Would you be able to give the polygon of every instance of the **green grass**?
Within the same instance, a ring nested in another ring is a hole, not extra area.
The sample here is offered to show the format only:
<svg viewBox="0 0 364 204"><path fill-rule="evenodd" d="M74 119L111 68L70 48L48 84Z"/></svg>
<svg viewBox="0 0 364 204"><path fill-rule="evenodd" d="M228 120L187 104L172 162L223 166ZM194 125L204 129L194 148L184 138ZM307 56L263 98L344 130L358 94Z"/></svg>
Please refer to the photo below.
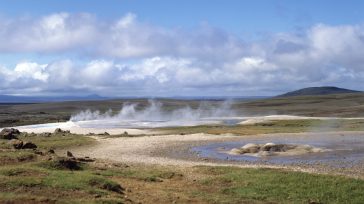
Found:
<svg viewBox="0 0 364 204"><path fill-rule="evenodd" d="M94 140L88 137L82 136L83 135L68 134L64 136L58 135L53 135L49 137L45 137L34 134L31 137L29 133L26 137L26 134L21 134L18 138L24 141L32 142L37 145L39 150L45 151L49 149L64 149L70 147L78 146L87 145L93 144ZM33 161L37 159L38 155L35 154L33 150L18 150L14 151L12 147L9 143L9 140L0 140L0 164L15 164L19 162L29 162Z"/></svg>
<svg viewBox="0 0 364 204"><path fill-rule="evenodd" d="M205 197L212 202L219 203L239 203L239 200L244 200L285 203L306 203L313 201L320 203L362 203L364 199L364 181L362 180L347 178L336 176L316 175L305 173L283 171L267 169L244 169L228 167L200 167L198 171L211 176L200 181L202 185L209 189L204 192L200 191L199 195Z"/></svg>
<svg viewBox="0 0 364 204"><path fill-rule="evenodd" d="M0 203L9 201L22 203L31 202L87 203L113 203L125 201L122 187L128 188L134 185L138 189L135 195L148 200L162 199L166 202L171 202L171 198L178 197L185 198L188 203L190 198L197 202L218 203L307 203L313 201L320 203L361 203L364 199L364 181L350 178L275 170L265 169L243 169L231 167L198 167L187 169L179 169L157 166L133 166L117 165L113 167L102 167L83 164L81 169L76 171L66 170L53 165L52 161L47 161L47 156L36 155L32 150L11 151L7 140L1 140L0 145L0 173ZM316 131L326 130L364 130L364 120L288 120L286 121L272 121L261 124L242 126L206 126L167 128L162 130L177 133L189 133L204 132L212 134L218 134L231 133L241 135L268 133ZM30 136L21 135L20 139L33 142L42 150L53 149L64 149L74 146L92 144L92 138L71 134L66 136L54 135L50 137ZM129 182L128 186L124 186L124 182Z"/></svg>
<svg viewBox="0 0 364 204"><path fill-rule="evenodd" d="M52 135L51 137L33 136L22 136L18 138L25 141L30 141L36 144L39 148L48 149L54 149L65 148L73 146L79 146L92 144L93 140L92 138L86 137L81 135L71 134L66 134L65 136L59 135Z"/></svg>
<svg viewBox="0 0 364 204"><path fill-rule="evenodd" d="M0 152L0 164L8 164L20 162L24 162L31 161L35 160L37 156L32 152L28 151L24 150L26 151L5 152L7 151Z"/></svg>
<svg viewBox="0 0 364 204"><path fill-rule="evenodd" d="M364 181L356 179L335 176L319 175L279 170L263 169L244 169L232 167L213 167L201 166L192 168L188 171L194 180L181 174L180 170L155 166L137 166L101 169L86 165L81 171L58 170L42 167L39 162L0 167L0 202L18 200L25 201L30 198L36 200L53 199L60 203L72 201L76 203L103 203L124 202L123 194L119 193L124 190L118 185L124 186L120 180L128 180L132 182L144 183L155 187L143 189L144 184L137 187L141 195L146 191L156 197L166 196L169 200L172 192L201 202L214 203L306 203L313 201L320 203L361 203L364 199ZM18 194L12 194L15 190Z"/></svg>
<svg viewBox="0 0 364 204"><path fill-rule="evenodd" d="M61 135L53 134L49 137L40 136L39 134L21 134L18 138L21 140L25 141L32 142L38 146L38 148L43 149L60 149L64 148L77 146L88 145L92 144L94 141L92 138L86 137L82 135L72 134L67 134L63 136ZM7 149L12 148L10 144L9 145L9 140L0 140L0 149Z"/></svg>
<svg viewBox="0 0 364 204"><path fill-rule="evenodd" d="M161 168L139 167L137 169L133 168L117 168L119 169L114 168L110 168L105 170L97 171L97 174L104 176L111 177L119 177L128 178L145 181L150 182L159 182L163 180L164 179L170 179L174 177L182 177L182 174L169 170L162 170Z"/></svg>
<svg viewBox="0 0 364 204"><path fill-rule="evenodd" d="M32 193L28 194L28 198L34 196L38 198L45 197L57 199L62 202L76 201L80 199L86 202L94 202L94 198L96 195L103 196L106 198L111 197L116 200L122 201L122 189L119 184L105 177L95 174L92 168L85 168L85 170L80 171L58 170L44 168L38 163L34 163L30 164L23 164L15 166L4 166L0 167L0 188L3 192L0 196L0 202L3 200L13 200L18 197L11 194L12 191L21 191L27 189L22 196L27 195L27 191ZM52 192L56 191L58 192L52 195L47 195L47 192ZM72 198L76 195L80 195L80 197Z"/></svg>
<svg viewBox="0 0 364 204"><path fill-rule="evenodd" d="M237 135L253 135L257 134L280 133L290 133L305 132L328 131L355 131L364 130L364 120L357 119L353 120L335 119L329 120L307 119L301 120L284 120L268 121L263 123L259 123L250 125L235 125L231 126L219 125L205 125L189 127L170 127L157 129L165 134L191 134L196 133L219 134L224 134L229 133Z"/></svg>

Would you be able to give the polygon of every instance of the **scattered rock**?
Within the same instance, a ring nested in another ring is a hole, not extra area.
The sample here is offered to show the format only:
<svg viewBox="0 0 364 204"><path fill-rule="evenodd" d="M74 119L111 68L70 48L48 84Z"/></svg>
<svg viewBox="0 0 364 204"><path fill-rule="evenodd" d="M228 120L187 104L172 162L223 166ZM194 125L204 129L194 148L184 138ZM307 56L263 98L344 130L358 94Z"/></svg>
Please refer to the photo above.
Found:
<svg viewBox="0 0 364 204"><path fill-rule="evenodd" d="M242 150L239 148L235 148L231 149L229 153L232 154L236 155L243 154Z"/></svg>
<svg viewBox="0 0 364 204"><path fill-rule="evenodd" d="M80 157L76 159L81 162L93 162L96 160L88 157Z"/></svg>
<svg viewBox="0 0 364 204"><path fill-rule="evenodd" d="M38 136L38 135L34 133L29 133L25 132L20 134L24 137L34 137Z"/></svg>
<svg viewBox="0 0 364 204"><path fill-rule="evenodd" d="M102 185L102 188L110 191L116 192L122 194L124 190L125 189L120 186L122 185L110 183L106 183Z"/></svg>
<svg viewBox="0 0 364 204"><path fill-rule="evenodd" d="M37 147L38 146L31 142L23 142L22 150L23 149L36 149Z"/></svg>
<svg viewBox="0 0 364 204"><path fill-rule="evenodd" d="M81 169L80 164L75 158L69 157L56 157L54 160L56 166L58 167L67 169L72 170L77 170Z"/></svg>
<svg viewBox="0 0 364 204"><path fill-rule="evenodd" d="M102 179L97 178L93 178L89 180L89 184L95 187L96 187L107 190L115 192L122 194L125 189L119 184L114 182L109 182Z"/></svg>
<svg viewBox="0 0 364 204"><path fill-rule="evenodd" d="M49 149L48 152L50 154L55 154L55 151L53 149Z"/></svg>
<svg viewBox="0 0 364 204"><path fill-rule="evenodd" d="M44 137L50 137L52 134L48 132L43 132L45 133L40 133L39 136Z"/></svg>
<svg viewBox="0 0 364 204"><path fill-rule="evenodd" d="M240 148L234 148L229 151L229 154L237 155L242 154L249 154L252 156L264 156L285 155L298 155L302 154L319 152L328 151L330 151L326 149L316 148L309 145L303 145L281 144L268 143L264 144L255 144L249 143Z"/></svg>
<svg viewBox="0 0 364 204"><path fill-rule="evenodd" d="M281 144L268 143L266 144L262 147L263 152L264 151L279 152L286 152L288 150L294 149L298 147L298 145ZM311 148L311 146L308 147Z"/></svg>
<svg viewBox="0 0 364 204"><path fill-rule="evenodd" d="M107 132L104 132L103 136L104 135L111 135Z"/></svg>
<svg viewBox="0 0 364 204"><path fill-rule="evenodd" d="M67 151L66 155L67 153L67 157L74 157L72 153L69 151Z"/></svg>
<svg viewBox="0 0 364 204"><path fill-rule="evenodd" d="M245 149L250 148L254 147L252 148L259 147L259 145L253 143L249 143L245 145L240 148Z"/></svg>
<svg viewBox="0 0 364 204"><path fill-rule="evenodd" d="M31 142L28 142L17 139L12 139L9 143L16 149L36 149L37 147L38 146Z"/></svg>
<svg viewBox="0 0 364 204"><path fill-rule="evenodd" d="M3 129L0 133L0 139L6 139L10 140L13 139L17 139L17 137L20 133L21 132L17 129L11 128L7 128Z"/></svg>
<svg viewBox="0 0 364 204"><path fill-rule="evenodd" d="M269 151L270 147L275 146L273 145L277 145L274 143L266 143L266 144L262 146L262 151Z"/></svg>
<svg viewBox="0 0 364 204"><path fill-rule="evenodd" d="M54 132L54 134L63 133L62 129L60 128L56 128Z"/></svg>
<svg viewBox="0 0 364 204"><path fill-rule="evenodd" d="M16 149L21 149L23 146L23 141L18 139L11 139L9 143Z"/></svg>
<svg viewBox="0 0 364 204"><path fill-rule="evenodd" d="M63 130L60 128L56 128L54 132L54 134L68 134L71 132L68 130Z"/></svg>
<svg viewBox="0 0 364 204"><path fill-rule="evenodd" d="M275 154L273 152L267 151L261 151L260 153L259 151L259 156L272 156Z"/></svg>
<svg viewBox="0 0 364 204"><path fill-rule="evenodd" d="M242 147L241 148L242 153L255 153L259 152L260 148L260 146L256 144L248 143L250 144L247 144Z"/></svg>
<svg viewBox="0 0 364 204"><path fill-rule="evenodd" d="M37 150L35 150L34 153L38 155L42 155L41 156L45 155L43 151Z"/></svg>

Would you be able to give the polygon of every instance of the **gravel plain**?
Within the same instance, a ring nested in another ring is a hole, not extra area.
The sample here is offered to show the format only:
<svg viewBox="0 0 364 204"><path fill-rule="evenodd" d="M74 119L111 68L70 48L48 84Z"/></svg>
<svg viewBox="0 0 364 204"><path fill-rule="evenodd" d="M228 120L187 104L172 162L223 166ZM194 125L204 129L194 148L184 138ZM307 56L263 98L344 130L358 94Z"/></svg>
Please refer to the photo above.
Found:
<svg viewBox="0 0 364 204"><path fill-rule="evenodd" d="M347 135L363 138L364 132L326 132L322 133L299 133L271 134L247 136L236 136L228 134L224 135L193 134L189 135L174 135L152 136L128 137L111 137L93 136L97 143L95 146L76 148L71 150L76 156L86 156L106 160L113 162L120 162L134 164L161 165L184 167L192 167L197 165L220 166L232 166L246 168L264 168L285 169L297 171L328 174L343 175L358 178L364 178L364 158L360 158L354 161L349 160L345 160L345 156L336 154L338 159L330 160L329 163L317 161L313 162L296 162L293 164L274 164L262 161L237 161L226 159L211 158L199 155L198 152L190 151L194 147L225 142L240 142L245 140L281 137L295 137L300 138L311 137L315 137L323 134L328 137L344 137Z"/></svg>

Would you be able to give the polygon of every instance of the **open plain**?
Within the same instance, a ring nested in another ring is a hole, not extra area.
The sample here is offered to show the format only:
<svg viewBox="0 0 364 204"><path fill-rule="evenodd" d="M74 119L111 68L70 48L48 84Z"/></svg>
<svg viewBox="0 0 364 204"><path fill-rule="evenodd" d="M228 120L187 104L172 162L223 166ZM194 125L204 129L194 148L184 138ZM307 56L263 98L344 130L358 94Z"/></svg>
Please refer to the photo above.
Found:
<svg viewBox="0 0 364 204"><path fill-rule="evenodd" d="M62 203L77 194L76 203L90 202L97 203L250 203L342 203L350 199L350 203L360 203L364 198L361 192L364 190L364 153L361 147L364 143L364 121L361 114L362 103L361 94L324 96L325 100L321 100L321 96L268 99L257 101L233 101L228 109L233 111L234 115L210 117L206 119L195 121L195 125L185 122L183 118L172 123L159 120L152 121L146 113L151 102L140 100L133 121L115 122L116 116L121 117L119 110L123 102L115 102L115 108L111 110L112 115L103 115L101 110L97 120L78 121L71 118L87 108L96 110L101 107L108 107L114 101L96 102L76 102L11 105L2 106L3 113L22 110L24 114L7 114L17 121L14 126L22 132L17 137L20 141L36 144L37 149L13 149L13 143L1 139L0 166L1 183L0 201L15 203ZM239 148L250 143L263 144L269 143L295 145L310 145L331 151L309 153L301 155L252 157L248 155L232 155L227 153L234 148ZM161 110L169 114L188 106L192 112L200 110L200 101L161 100ZM50 111L43 113L41 118L25 117L45 109ZM301 101L300 111L290 112L290 105L297 106L297 101ZM208 107L220 107L221 101L210 101ZM136 120L141 112L149 121ZM332 106L325 106L331 102L337 111L328 112ZM346 101L347 106L339 108L334 102L342 104ZM356 103L347 101L347 97L356 99ZM245 107L255 111L248 114ZM52 119L63 117L58 123ZM177 121L184 125L175 126ZM307 109L303 104L311 104ZM59 111L52 110L56 105ZM277 103L285 104L284 108ZM160 114L163 119L166 114Z"/></svg>

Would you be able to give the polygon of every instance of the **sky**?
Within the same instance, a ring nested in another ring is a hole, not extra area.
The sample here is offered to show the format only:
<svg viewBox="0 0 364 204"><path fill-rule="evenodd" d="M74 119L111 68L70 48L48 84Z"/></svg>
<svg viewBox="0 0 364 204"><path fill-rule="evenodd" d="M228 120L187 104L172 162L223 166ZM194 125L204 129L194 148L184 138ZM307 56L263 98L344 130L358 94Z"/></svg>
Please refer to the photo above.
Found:
<svg viewBox="0 0 364 204"><path fill-rule="evenodd" d="M315 86L336 86L364 91L364 1L308 0L303 1L285 0L173 0L148 0L64 0L60 1L50 0L25 1L21 0L0 0L0 94L23 95L84 95L97 94L103 96L165 96L270 96L301 88Z"/></svg>

